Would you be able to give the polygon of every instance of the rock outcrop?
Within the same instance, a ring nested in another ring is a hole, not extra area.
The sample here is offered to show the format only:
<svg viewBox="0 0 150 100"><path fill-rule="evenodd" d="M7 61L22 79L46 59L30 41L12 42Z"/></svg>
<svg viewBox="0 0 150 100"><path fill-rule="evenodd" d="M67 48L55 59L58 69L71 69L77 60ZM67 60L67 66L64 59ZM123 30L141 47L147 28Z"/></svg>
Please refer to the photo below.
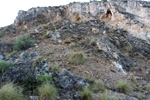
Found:
<svg viewBox="0 0 150 100"><path fill-rule="evenodd" d="M32 8L27 11L19 11L18 15L12 25L0 29L0 33L2 33L0 41L0 60L4 60L14 62L14 65L6 70L4 73L0 73L0 83L5 82L12 81L19 84L24 82L27 79L33 76L29 81L36 78L36 76L41 75L47 74L52 76L52 80L57 88L58 92L57 100L82 100L79 90L82 90L84 86L92 88L92 85L98 81L99 82L103 83L105 88L109 90L110 94L116 96L120 100L138 100L139 93L141 93L143 100L146 100L150 92L147 88L149 88L150 80L150 25L150 2L142 1L133 1L121 0L113 1L106 2L72 3L67 5L55 7L42 7ZM27 49L23 51L14 51L13 48L14 44L12 42L26 34L30 34L30 38L35 40L34 46ZM119 80L128 80L131 84L133 88L133 93L129 94L120 93L116 85ZM78 51L83 51L84 63L79 65L75 65L69 62L69 57ZM32 92L35 92L32 89L24 91L28 94L32 93L31 98L38 98L37 94ZM94 100L98 100L98 95L105 92L100 90L98 93L93 93ZM137 79L135 83L131 82L133 78ZM144 90L139 90L142 88Z"/></svg>
<svg viewBox="0 0 150 100"><path fill-rule="evenodd" d="M148 42L149 42L150 36L149 20L150 12L150 3L145 1L116 1L114 2L100 2L80 3L73 3L65 6L57 7L51 7L45 8L47 7L39 8L32 8L27 11L19 11L18 16L16 19L14 24L17 25L21 25L30 27L30 25L29 23L35 23L35 24L43 22L49 22L51 23L64 20L64 19L68 19L72 21L73 22L83 22L96 19L101 19L107 22L109 23L107 24L112 25L109 27L118 28L122 28L129 31L129 33L138 38L140 38L145 40Z"/></svg>

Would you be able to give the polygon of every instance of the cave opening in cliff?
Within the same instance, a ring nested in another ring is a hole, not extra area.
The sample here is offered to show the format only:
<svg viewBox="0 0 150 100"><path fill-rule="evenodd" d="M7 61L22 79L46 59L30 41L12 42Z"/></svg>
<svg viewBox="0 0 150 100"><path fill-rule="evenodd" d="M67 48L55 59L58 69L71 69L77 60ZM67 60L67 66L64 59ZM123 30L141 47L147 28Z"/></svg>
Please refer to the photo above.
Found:
<svg viewBox="0 0 150 100"><path fill-rule="evenodd" d="M108 16L106 17L111 16L112 16L112 13L110 9L107 9L106 15Z"/></svg>
<svg viewBox="0 0 150 100"><path fill-rule="evenodd" d="M106 12L101 18L102 19L106 21L110 21L112 16L112 13L110 9L108 8Z"/></svg>

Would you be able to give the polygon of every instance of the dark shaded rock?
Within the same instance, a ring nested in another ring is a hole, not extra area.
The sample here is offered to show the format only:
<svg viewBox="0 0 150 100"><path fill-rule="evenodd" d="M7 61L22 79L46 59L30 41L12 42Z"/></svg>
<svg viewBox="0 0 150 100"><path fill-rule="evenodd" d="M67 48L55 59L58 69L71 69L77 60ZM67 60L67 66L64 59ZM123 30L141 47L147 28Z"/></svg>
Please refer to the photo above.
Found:
<svg viewBox="0 0 150 100"><path fill-rule="evenodd" d="M13 51L13 44L11 43L0 43L0 52L5 52L9 53Z"/></svg>
<svg viewBox="0 0 150 100"><path fill-rule="evenodd" d="M59 95L60 95L58 99L56 100L80 100L79 95L79 93L78 92L74 90L70 91L62 89L59 91Z"/></svg>
<svg viewBox="0 0 150 100"><path fill-rule="evenodd" d="M57 78L56 83L63 89L71 90L74 89L79 89L84 86L89 86L89 83L82 78L80 77L75 76L65 69L63 71L62 69L62 73L61 71L58 77L57 75Z"/></svg>
<svg viewBox="0 0 150 100"><path fill-rule="evenodd" d="M52 73L52 76L54 80L54 83L59 87L60 87L58 92L59 94L59 95L57 99L58 100L80 100L79 97L78 89L79 90L80 90L85 86L89 86L89 83L82 78L80 77L75 76L70 72L67 70L65 69L61 71L60 74Z"/></svg>
<svg viewBox="0 0 150 100"><path fill-rule="evenodd" d="M29 64L21 63L19 64L18 64L12 67L8 68L8 69L2 76L1 80L2 82L11 81L17 82L22 81L32 74L32 71Z"/></svg>
<svg viewBox="0 0 150 100"><path fill-rule="evenodd" d="M14 26L12 25L11 25L4 27L0 28L0 34L4 34L2 35L6 34L11 33L16 33L16 30Z"/></svg>
<svg viewBox="0 0 150 100"><path fill-rule="evenodd" d="M144 40L137 38L136 38L132 36L130 36L129 39L130 42L134 48L132 52L132 56L133 55L137 53L140 53L141 54L148 59L150 59L150 44L148 43Z"/></svg>

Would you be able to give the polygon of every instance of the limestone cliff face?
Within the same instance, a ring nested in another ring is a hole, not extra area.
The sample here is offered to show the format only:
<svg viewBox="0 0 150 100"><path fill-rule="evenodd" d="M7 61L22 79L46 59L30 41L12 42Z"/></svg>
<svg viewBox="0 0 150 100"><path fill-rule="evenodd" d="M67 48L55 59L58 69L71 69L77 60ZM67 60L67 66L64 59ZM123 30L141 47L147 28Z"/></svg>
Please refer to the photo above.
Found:
<svg viewBox="0 0 150 100"><path fill-rule="evenodd" d="M36 8L32 8L27 11L19 11L18 16L16 19L14 24L17 25L27 25L28 27L34 23L34 24L49 22L51 23L59 21L66 19L68 19L73 22L78 22L78 23L96 19L102 20L106 21L111 28L119 28L127 30L129 33L138 38L140 38L146 40L149 44L150 34L150 25L149 27L150 19L150 2L140 1L114 1L116 2L111 1L111 2L100 2L80 3L72 3L64 6L54 7L48 7Z"/></svg>

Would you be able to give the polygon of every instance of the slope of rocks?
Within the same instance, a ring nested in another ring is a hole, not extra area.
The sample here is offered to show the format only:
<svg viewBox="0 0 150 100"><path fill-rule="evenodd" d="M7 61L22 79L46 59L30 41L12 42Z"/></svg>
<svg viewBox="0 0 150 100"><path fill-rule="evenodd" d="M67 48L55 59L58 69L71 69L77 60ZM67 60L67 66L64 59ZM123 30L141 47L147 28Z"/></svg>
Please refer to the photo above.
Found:
<svg viewBox="0 0 150 100"><path fill-rule="evenodd" d="M142 93L143 100L147 100L147 97L150 93L150 42L150 25L149 27L150 19L150 3L143 1L114 1L109 2L100 2L78 3L72 3L64 6L54 7L44 7L32 8L27 11L19 11L18 15L15 20L13 24L6 27L1 28L0 31L1 36L0 43L0 60L10 61L14 62L14 66L10 67L7 71L0 76L0 83L10 81L10 80L17 83L23 81L31 75L41 74L46 73L52 75L54 82L59 88L59 93L58 100L80 100L79 95L79 91L76 91L84 86L90 86L91 84L87 78L88 76L93 81L100 81L105 84L107 88L117 99L122 100L138 100L138 93ZM30 34L31 38L35 40L35 46L23 51L13 52L13 41L27 34ZM134 76L137 80L136 84L131 83L133 89L133 93L129 94L120 93L116 88L116 83L120 80L130 80ZM85 55L85 62L81 65L74 65L69 63L68 59L71 54L79 51L83 51ZM61 71L57 73L49 70L50 67L57 64ZM34 69L32 62L39 58L39 57L43 57L43 59L39 61L35 62ZM142 88L141 92L137 89ZM51 51L50 55L46 54ZM97 100L96 95L94 100ZM34 95L33 93L30 94Z"/></svg>

